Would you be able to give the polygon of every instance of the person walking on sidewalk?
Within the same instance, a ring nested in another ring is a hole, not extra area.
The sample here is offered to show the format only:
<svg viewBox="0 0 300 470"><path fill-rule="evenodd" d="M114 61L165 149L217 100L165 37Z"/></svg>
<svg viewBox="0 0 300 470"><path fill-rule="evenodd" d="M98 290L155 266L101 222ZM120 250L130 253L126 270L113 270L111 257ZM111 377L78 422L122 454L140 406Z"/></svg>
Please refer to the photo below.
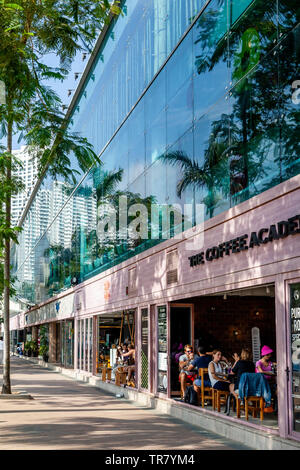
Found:
<svg viewBox="0 0 300 470"><path fill-rule="evenodd" d="M4 337L0 336L0 364L3 364L3 351L4 345L3 338Z"/></svg>

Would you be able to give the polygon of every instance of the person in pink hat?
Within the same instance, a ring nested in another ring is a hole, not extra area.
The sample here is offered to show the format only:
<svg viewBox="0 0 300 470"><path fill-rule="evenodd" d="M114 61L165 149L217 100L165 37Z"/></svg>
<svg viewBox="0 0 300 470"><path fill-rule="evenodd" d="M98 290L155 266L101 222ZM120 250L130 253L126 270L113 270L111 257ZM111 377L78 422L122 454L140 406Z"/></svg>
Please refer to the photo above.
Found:
<svg viewBox="0 0 300 470"><path fill-rule="evenodd" d="M256 362L256 367L255 371L258 373L263 373L265 378L269 381L273 376L274 378L273 365L271 361L270 361L273 351L270 347L264 345L261 350L261 358L260 360Z"/></svg>
<svg viewBox="0 0 300 470"><path fill-rule="evenodd" d="M256 367L255 372L259 373L263 373L266 380L268 380L274 402L274 409L273 406L264 409L265 412L271 412L275 411L277 414L277 392L276 375L273 371L273 363L270 361L273 351L270 347L264 345L261 350L261 359L256 362Z"/></svg>

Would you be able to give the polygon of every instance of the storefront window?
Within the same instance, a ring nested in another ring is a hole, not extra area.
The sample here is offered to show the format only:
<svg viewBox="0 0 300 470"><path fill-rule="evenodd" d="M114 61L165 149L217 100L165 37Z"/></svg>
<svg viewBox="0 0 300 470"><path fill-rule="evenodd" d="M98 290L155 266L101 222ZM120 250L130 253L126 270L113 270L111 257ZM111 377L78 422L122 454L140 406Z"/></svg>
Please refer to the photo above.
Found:
<svg viewBox="0 0 300 470"><path fill-rule="evenodd" d="M79 319L77 322L78 329L77 327L77 361L78 367L80 370L81 351L80 344L82 343L80 342L81 336L81 322Z"/></svg>
<svg viewBox="0 0 300 470"><path fill-rule="evenodd" d="M89 320L87 319L85 319L85 326L84 345L84 370L87 371L89 370L89 364L88 366L89 356L89 348L88 350L89 343L88 338L89 340L89 333L88 329L89 325Z"/></svg>
<svg viewBox="0 0 300 470"><path fill-rule="evenodd" d="M130 385L134 387L136 378L135 373L135 310L130 311L115 312L107 315L102 315L98 317L98 330L97 347L96 372L103 380L107 379L118 382L118 384L126 382L128 375L130 376ZM127 354L126 358L122 359L122 354ZM132 369L129 375L129 365ZM129 350L134 351L128 355ZM120 353L118 350L120 345Z"/></svg>
<svg viewBox="0 0 300 470"><path fill-rule="evenodd" d="M74 321L63 321L61 325L61 362L64 367L71 368L74 366Z"/></svg>
<svg viewBox="0 0 300 470"><path fill-rule="evenodd" d="M149 341L148 343L149 325L148 309L146 308L141 310L141 387L144 389L148 389L149 385L149 366L148 347Z"/></svg>
<svg viewBox="0 0 300 470"><path fill-rule="evenodd" d="M78 321L78 336L79 340L78 347L78 369L93 373L93 320L94 319L90 318L82 320Z"/></svg>
<svg viewBox="0 0 300 470"><path fill-rule="evenodd" d="M89 372L93 373L93 320L91 317L89 320Z"/></svg>
<svg viewBox="0 0 300 470"><path fill-rule="evenodd" d="M80 323L80 358L80 362L79 369L82 370L83 370L84 360L84 320L81 320Z"/></svg>
<svg viewBox="0 0 300 470"><path fill-rule="evenodd" d="M299 432L300 432L300 283L291 285L290 290L290 306L291 334L291 341L292 385L292 396L293 418L293 430Z"/></svg>
<svg viewBox="0 0 300 470"><path fill-rule="evenodd" d="M168 383L167 374L167 365L168 367L167 358L167 308L164 306L158 308L158 384L157 388L158 392L167 393L167 387Z"/></svg>

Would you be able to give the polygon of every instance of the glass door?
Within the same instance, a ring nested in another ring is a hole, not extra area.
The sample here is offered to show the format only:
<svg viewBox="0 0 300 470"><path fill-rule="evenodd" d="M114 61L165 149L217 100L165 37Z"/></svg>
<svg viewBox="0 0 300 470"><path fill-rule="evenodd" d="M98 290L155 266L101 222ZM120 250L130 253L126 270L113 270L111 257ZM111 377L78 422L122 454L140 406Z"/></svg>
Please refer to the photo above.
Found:
<svg viewBox="0 0 300 470"><path fill-rule="evenodd" d="M179 365L179 357L184 354L183 349L185 344L189 344L194 348L193 331L192 323L193 325L192 313L193 309L191 304L171 304L170 309L170 342L171 346L170 357L170 372L171 392L171 396L180 396Z"/></svg>
<svg viewBox="0 0 300 470"><path fill-rule="evenodd" d="M295 284L290 284L290 335L291 379L291 427L292 433L300 433L300 282Z"/></svg>
<svg viewBox="0 0 300 470"><path fill-rule="evenodd" d="M63 321L61 324L61 362L64 367L69 368L74 368L74 321L72 320L70 321Z"/></svg>
<svg viewBox="0 0 300 470"><path fill-rule="evenodd" d="M89 321L90 320L86 319L83 321L85 322L84 327L84 368L82 368L86 371L90 370L89 369L89 331L88 333L89 325Z"/></svg>
<svg viewBox="0 0 300 470"><path fill-rule="evenodd" d="M93 371L93 318L89 318L89 372L92 373Z"/></svg>
<svg viewBox="0 0 300 470"><path fill-rule="evenodd" d="M87 319L78 320L78 347L77 351L78 357L78 369L84 371L92 373L93 371L93 318L85 318Z"/></svg>

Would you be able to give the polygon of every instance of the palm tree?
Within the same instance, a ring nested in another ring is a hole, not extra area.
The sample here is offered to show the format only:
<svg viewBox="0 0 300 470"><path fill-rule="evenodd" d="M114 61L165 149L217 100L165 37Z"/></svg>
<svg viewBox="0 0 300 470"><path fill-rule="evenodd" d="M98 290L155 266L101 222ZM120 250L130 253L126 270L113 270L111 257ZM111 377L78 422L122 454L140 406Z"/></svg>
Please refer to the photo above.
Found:
<svg viewBox="0 0 300 470"><path fill-rule="evenodd" d="M248 10L230 25L230 35L225 26L221 32L224 21L224 12L215 6L208 6L197 22L198 36L194 44L199 44L195 63L198 74L208 73L207 77L209 81L209 73L220 63L231 64L232 72L230 85L235 85L231 93L233 106L232 113L228 117L230 124L230 140L227 153L234 156L232 166L236 166L237 181L241 180L238 185L232 184L231 196L237 194L240 188L241 201L256 193L256 181L261 185L258 192L282 181L284 170L290 177L297 172L295 162L299 154L299 112L291 106L291 87L293 80L297 80L297 30L299 7L297 0L285 0L269 3L262 0L256 0L250 4ZM273 53L269 53L279 39L282 43L281 47ZM268 174L270 166L272 172L266 180L258 180ZM269 157L273 147L273 159ZM274 172L277 163L278 173ZM283 39L290 30L291 33Z"/></svg>
<svg viewBox="0 0 300 470"><path fill-rule="evenodd" d="M198 189L208 188L208 195L201 200L206 205L208 216L212 218L214 210L221 198L220 194L214 183L215 176L213 168L211 171L199 166L195 160L191 159L182 151L173 151L175 152L170 152L159 157L163 162L171 165L180 167L182 171L182 175L178 181L176 188L177 196L181 198L183 193L188 187L192 187L193 191L193 224L195 220L195 191Z"/></svg>
<svg viewBox="0 0 300 470"><path fill-rule="evenodd" d="M13 134L18 134L24 137L27 144L35 149L39 162L40 176L44 176L47 169L50 175L56 177L58 172L67 179L75 175L70 168L69 153L74 152L81 169L89 168L97 159L92 147L85 138L70 132L68 128L69 122L61 111L61 103L56 93L44 84L50 78L65 80L70 65L77 52L84 49L91 50L100 31L109 18L110 14L120 14L120 9L117 2L112 5L106 0L96 2L87 0L42 2L35 0L28 2L16 0L12 3L1 2L0 15L0 81L5 82L6 104L0 106L0 126L6 137L6 149L8 157L8 164L5 174L6 180L9 184L13 176L11 166ZM10 252L12 236L5 237L4 248L4 361L2 393L11 394L9 344L10 340L9 329L9 304L11 280L10 275ZM11 229L11 193L8 192L5 199L5 224L10 235L14 235ZM55 68L47 66L41 58L53 52L60 62L60 67Z"/></svg>
<svg viewBox="0 0 300 470"><path fill-rule="evenodd" d="M120 168L114 171L104 171L100 165L94 166L90 173L90 177L93 182L93 187L96 191L97 203L97 207L110 196L115 193L117 187L122 180L123 176L124 170Z"/></svg>
<svg viewBox="0 0 300 470"><path fill-rule="evenodd" d="M176 166L180 168L182 173L177 183L176 190L177 196L181 198L185 190L190 187L193 189L193 224L195 224L195 211L196 191L206 189L208 193L202 200L206 207L206 212L209 216L209 218L213 217L214 212L218 204L226 193L226 180L228 171L227 166L228 133L224 132L225 127L224 120L228 124L228 116L223 115L221 121L215 121L212 125L212 131L210 135L204 155L204 162L201 167L196 159L192 159L182 151L175 151L164 154L159 157L161 161L172 166Z"/></svg>
<svg viewBox="0 0 300 470"><path fill-rule="evenodd" d="M89 232L86 237L87 247L87 251L89 254L89 258L95 260L101 256L104 256L106 260L109 256L114 257L124 253L129 249L133 249L141 243L142 239L136 239L132 237L127 228L125 233L121 233L119 223L120 197L126 197L127 203L127 207L137 204L141 204L147 208L148 214L151 214L151 205L155 203L155 198L151 195L144 198L140 194L131 192L127 190L118 190L118 187L122 180L124 170L120 168L114 171L104 171L101 166L95 166L90 173L96 193L97 205L97 222L107 215L105 211L101 216L98 209L108 204L113 208L116 222L116 235L114 239L108 236L99 241L96 229ZM148 237L151 233L151 228L150 219L148 219ZM129 223L134 217L129 218Z"/></svg>

